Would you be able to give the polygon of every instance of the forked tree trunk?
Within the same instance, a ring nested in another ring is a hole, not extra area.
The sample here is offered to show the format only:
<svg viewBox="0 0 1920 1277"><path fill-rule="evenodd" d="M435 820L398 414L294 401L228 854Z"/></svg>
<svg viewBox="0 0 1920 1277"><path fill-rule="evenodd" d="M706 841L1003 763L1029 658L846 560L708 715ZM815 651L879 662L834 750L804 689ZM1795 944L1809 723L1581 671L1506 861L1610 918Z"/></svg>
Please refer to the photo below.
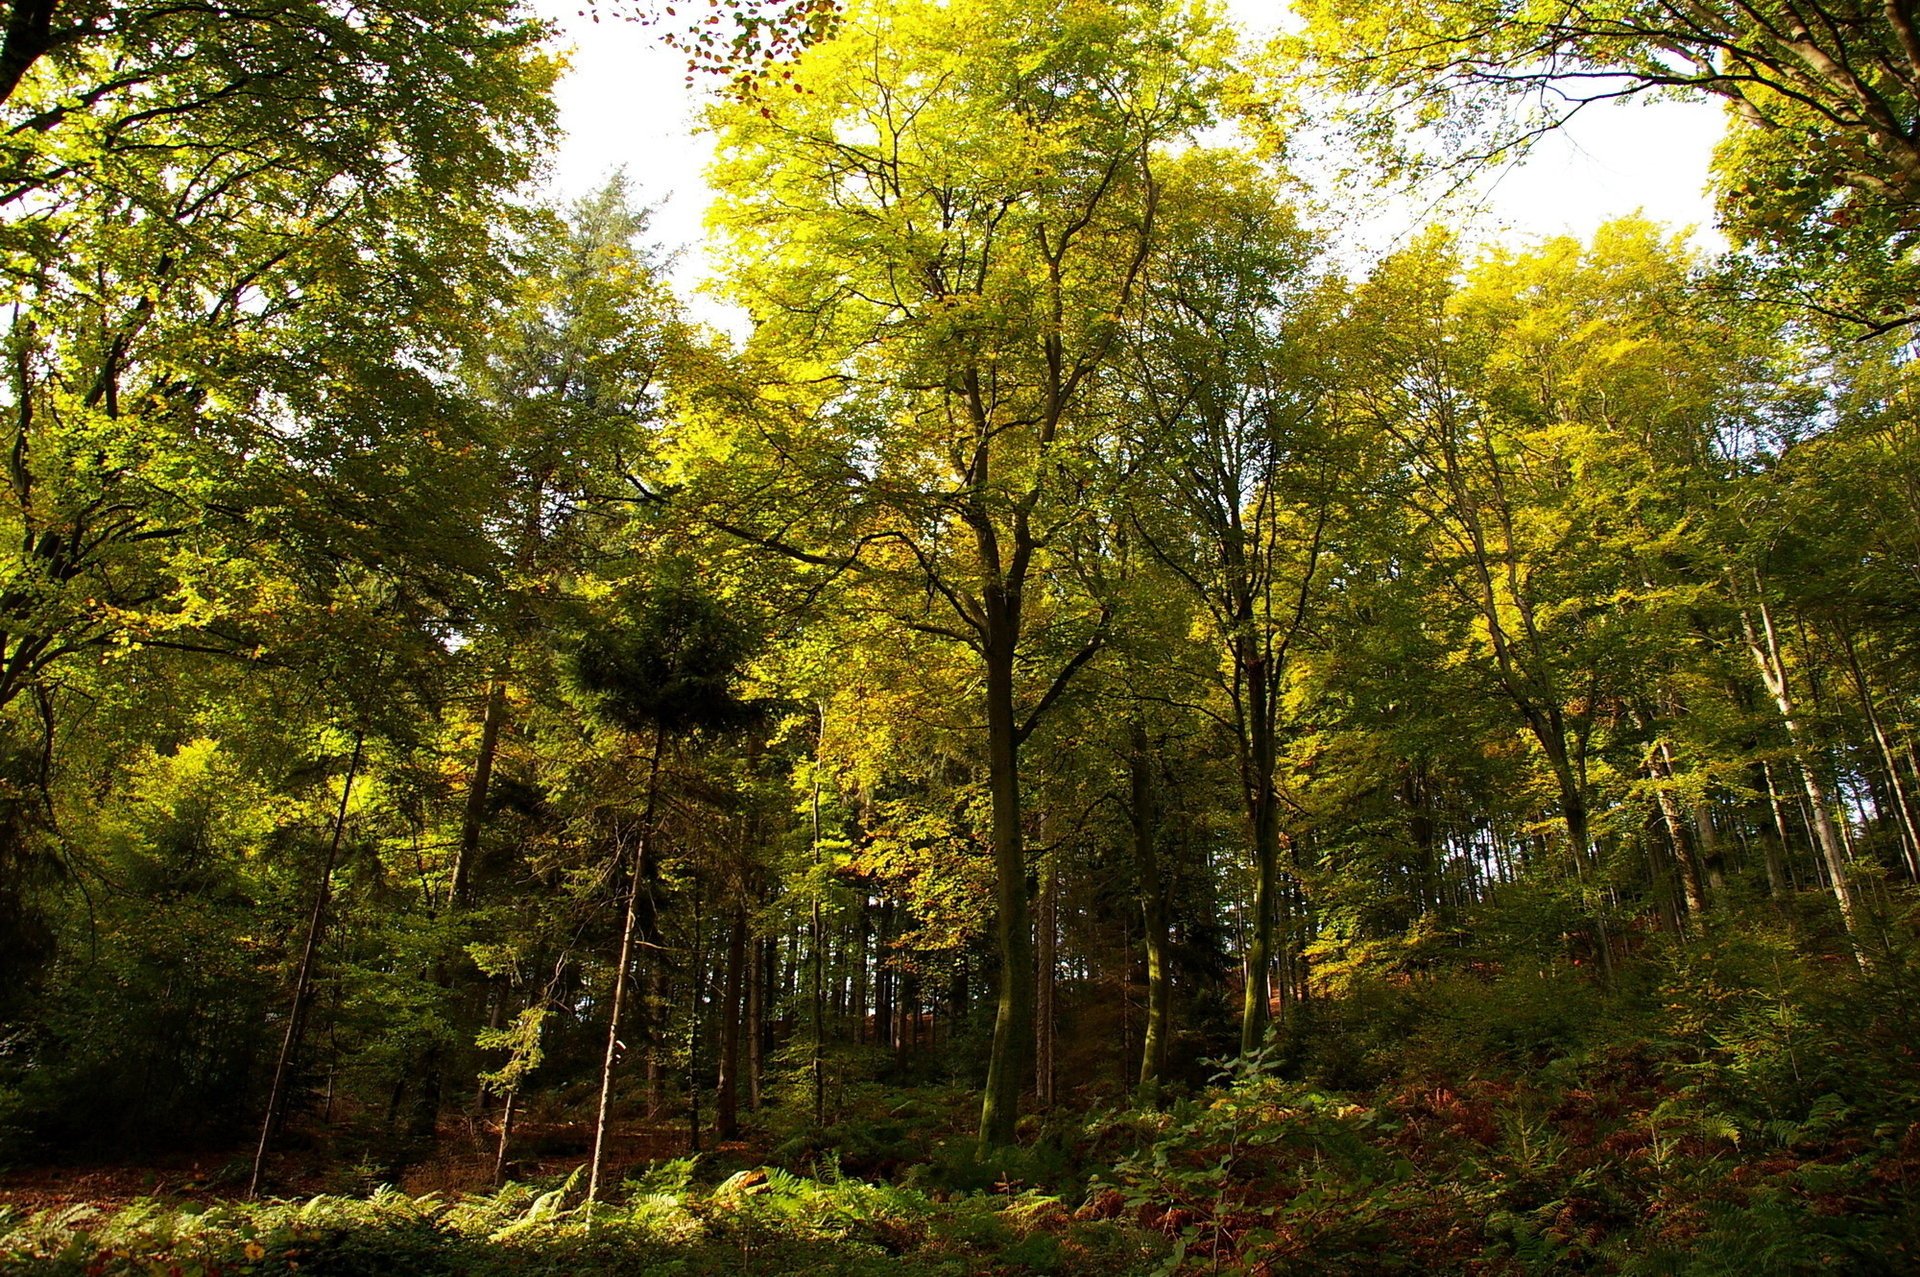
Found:
<svg viewBox="0 0 1920 1277"><path fill-rule="evenodd" d="M463 910L470 902L472 877L478 861L499 740L507 712L507 688L505 678L497 675L490 683L483 716L481 737L462 813L460 840L449 893L450 909Z"/></svg>

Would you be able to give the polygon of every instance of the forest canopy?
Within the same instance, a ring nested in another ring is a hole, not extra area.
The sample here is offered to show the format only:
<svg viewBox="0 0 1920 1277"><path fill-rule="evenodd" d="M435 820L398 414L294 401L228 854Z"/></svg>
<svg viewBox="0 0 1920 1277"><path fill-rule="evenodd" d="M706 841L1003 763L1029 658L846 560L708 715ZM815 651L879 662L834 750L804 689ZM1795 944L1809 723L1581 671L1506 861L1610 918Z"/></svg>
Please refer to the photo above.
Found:
<svg viewBox="0 0 1920 1277"><path fill-rule="evenodd" d="M1298 3L1286 34L1259 43L1213 4L1154 0L724 0L670 37L726 85L709 102L712 286L747 319L732 337L696 322L627 179L558 205L539 194L563 60L545 23L504 0L170 5L11 0L0 46L0 452L0 1259L36 1271L612 1271L640 1250L694 1271L1158 1272L1903 1272L1920 1240L1914 975L1920 944L1920 431L1915 421L1920 44L1902 7ZM1361 260L1287 164L1327 152L1382 183L1461 176L1604 98L1703 95L1728 106L1713 179L1725 252L1635 216L1580 238L1488 241L1452 215Z"/></svg>

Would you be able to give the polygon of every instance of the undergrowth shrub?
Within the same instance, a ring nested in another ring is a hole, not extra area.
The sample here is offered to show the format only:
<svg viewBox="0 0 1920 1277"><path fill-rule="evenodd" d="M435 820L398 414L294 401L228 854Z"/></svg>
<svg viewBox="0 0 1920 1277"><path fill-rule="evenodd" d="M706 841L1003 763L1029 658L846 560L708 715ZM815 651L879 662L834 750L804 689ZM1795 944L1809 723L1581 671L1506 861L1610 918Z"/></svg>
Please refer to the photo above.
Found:
<svg viewBox="0 0 1920 1277"><path fill-rule="evenodd" d="M176 1204L142 1201L110 1213L82 1206L28 1216L0 1213L0 1260L6 1272L43 1277L222 1277L226 1274L297 1273L323 1277L581 1277L597 1273L698 1277L745 1273L848 1274L854 1277L965 1277L988 1271L1013 1277L1120 1277L1149 1271L1163 1248L1150 1232L1097 1223L1073 1226L1055 1197L1030 1193L963 1197L942 1205L915 1189L837 1176L810 1178L769 1167L736 1174L714 1187L700 1187L694 1160L681 1158L626 1184L619 1199L587 1208L579 1202L578 1178L547 1186L508 1185L495 1193L452 1201L382 1190L366 1198L318 1197L299 1202Z"/></svg>

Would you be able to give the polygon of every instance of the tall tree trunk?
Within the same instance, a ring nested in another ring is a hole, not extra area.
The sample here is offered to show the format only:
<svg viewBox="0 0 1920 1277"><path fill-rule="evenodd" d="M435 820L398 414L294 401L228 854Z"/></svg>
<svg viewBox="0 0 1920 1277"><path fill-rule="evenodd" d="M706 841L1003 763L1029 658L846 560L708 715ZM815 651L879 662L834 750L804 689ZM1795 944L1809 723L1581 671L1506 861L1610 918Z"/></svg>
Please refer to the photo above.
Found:
<svg viewBox="0 0 1920 1277"><path fill-rule="evenodd" d="M656 960L648 969L644 1002L648 1016L645 1028L644 1093L648 1118L657 1117L666 1106L666 1069L669 996L669 974L664 964ZM642 938L644 942L658 943L643 925Z"/></svg>
<svg viewBox="0 0 1920 1277"><path fill-rule="evenodd" d="M1430 783L1424 761L1409 761L1404 769L1400 797L1407 810L1408 831L1416 852L1415 876L1420 912L1432 911L1444 917L1449 908L1441 886L1437 848L1437 829L1431 802Z"/></svg>
<svg viewBox="0 0 1920 1277"><path fill-rule="evenodd" d="M864 1044L868 1037L870 985L869 938L872 927L871 898L863 892L851 925L851 942L849 946L849 959L851 966L848 1012L853 1020L855 1040Z"/></svg>
<svg viewBox="0 0 1920 1277"><path fill-rule="evenodd" d="M1882 761L1893 806L1898 819L1903 859L1910 880L1920 883L1920 824L1916 824L1914 811L1900 777L1894 748L1878 712L1872 688L1861 663L1851 634L1843 629L1841 635L1850 673Z"/></svg>
<svg viewBox="0 0 1920 1277"><path fill-rule="evenodd" d="M1713 803L1703 795L1691 804L1692 824L1709 895L1724 893L1726 882L1726 866L1725 843L1715 825Z"/></svg>
<svg viewBox="0 0 1920 1277"><path fill-rule="evenodd" d="M264 1166L272 1139L282 1119L291 1062L301 1043L312 992L312 979L317 951L324 931L326 910L330 899L331 877L338 859L351 794L364 751L364 734L356 731L353 750L331 832L328 849L316 889L296 979L287 1028L276 1062L265 1114L248 1185L248 1198L257 1197Z"/></svg>
<svg viewBox="0 0 1920 1277"><path fill-rule="evenodd" d="M715 1141L729 1141L738 1138L738 1079L742 1030L743 984L747 959L748 925L744 904L736 901L728 937L719 1030L721 1035L716 1090Z"/></svg>
<svg viewBox="0 0 1920 1277"><path fill-rule="evenodd" d="M767 1052L767 1034L769 1026L767 1010L768 991L773 981L770 969L774 952L772 938L759 938L754 941L750 959L747 1001L746 1026L748 1050L747 1073L749 1110L757 1114L762 1109L764 1068Z"/></svg>
<svg viewBox="0 0 1920 1277"><path fill-rule="evenodd" d="M448 915L456 917L470 908L479 858L486 806L507 704L505 676L497 674L490 682L483 713L481 738L462 811L460 839L448 893ZM436 1135L443 1094L444 1047L437 1037L424 1047L405 1083L414 1090L409 1128L414 1141L431 1141ZM444 948L434 962L430 981L454 1007L463 1010L472 1006L476 993L471 980L462 978L462 955Z"/></svg>
<svg viewBox="0 0 1920 1277"><path fill-rule="evenodd" d="M1278 797L1275 785L1277 744L1272 702L1273 692L1270 665L1252 637L1243 637L1236 646L1241 678L1248 699L1243 750L1243 780L1252 847L1255 887L1248 929L1240 1046L1242 1056L1253 1054L1262 1046L1271 1014L1270 974L1274 952L1273 939L1279 881L1279 844Z"/></svg>
<svg viewBox="0 0 1920 1277"><path fill-rule="evenodd" d="M1763 758L1759 761L1758 766L1764 786L1774 839L1766 845L1769 855L1777 853L1778 863L1769 858L1768 867L1771 893L1777 897L1784 897L1794 889L1795 879L1791 871L1789 850L1792 846L1785 805L1769 761Z"/></svg>
<svg viewBox="0 0 1920 1277"><path fill-rule="evenodd" d="M1016 606L997 591L989 591L987 636L984 647L993 858L995 870L996 936L1000 960L998 993L988 1071L982 1098L979 1141L983 1151L1014 1142L1021 1087L1030 1073L1033 1044L1034 961L1023 834L1019 770L1019 738L1014 716L1014 662L1018 629Z"/></svg>
<svg viewBox="0 0 1920 1277"><path fill-rule="evenodd" d="M473 874L478 861L487 805L500 736L507 712L507 684L503 675L496 675L490 683L483 715L481 737L462 812L460 839L449 894L450 909L457 911L466 908L470 901Z"/></svg>
<svg viewBox="0 0 1920 1277"><path fill-rule="evenodd" d="M640 896L647 890L646 871L665 733L656 729L642 817L634 839L630 879L623 910L621 942L615 973L596 1115L586 1202L597 1201L603 1171L613 1077L622 1044L619 1038L633 952Z"/></svg>
<svg viewBox="0 0 1920 1277"><path fill-rule="evenodd" d="M1796 718L1796 709L1770 612L1763 599L1755 605L1762 625L1757 633L1748 613L1741 616L1747 646L1764 683L1775 702L1798 766L1809 809L1809 820L1844 926L1850 938L1858 935L1856 896L1848 875L1843 847L1831 818L1827 797ZM1866 961L1856 942L1855 954L1862 962Z"/></svg>
<svg viewBox="0 0 1920 1277"><path fill-rule="evenodd" d="M815 1126L825 1126L825 933L822 910L822 888L819 881L820 849L822 831L818 749L816 745L811 787L811 842L815 881L810 906L812 1037L810 1062ZM825 737L825 710L823 702L820 708L820 737Z"/></svg>
<svg viewBox="0 0 1920 1277"><path fill-rule="evenodd" d="M876 1044L887 1047L895 1046L895 996L897 989L896 973L890 961L895 907L892 899L881 899L872 961L874 994L873 1034Z"/></svg>
<svg viewBox="0 0 1920 1277"><path fill-rule="evenodd" d="M1055 983L1057 960L1057 870L1053 855L1049 852L1043 860L1036 925L1037 945L1036 965L1035 1058L1036 1103L1044 1112L1054 1105L1056 1072L1055 1057L1056 1038Z"/></svg>
<svg viewBox="0 0 1920 1277"><path fill-rule="evenodd" d="M696 878L692 895L692 942L688 960L690 995L688 1012L687 1051L688 1141L689 1153L701 1153L700 1080L700 1050L703 1026L701 1012L708 988L701 902L700 885Z"/></svg>
<svg viewBox="0 0 1920 1277"><path fill-rule="evenodd" d="M1128 756L1130 822L1143 919L1147 969L1147 1014L1138 1080L1142 1095L1152 1102L1165 1075L1170 1024L1170 973L1168 967L1168 913L1157 848L1158 820L1151 759L1145 728L1135 720Z"/></svg>

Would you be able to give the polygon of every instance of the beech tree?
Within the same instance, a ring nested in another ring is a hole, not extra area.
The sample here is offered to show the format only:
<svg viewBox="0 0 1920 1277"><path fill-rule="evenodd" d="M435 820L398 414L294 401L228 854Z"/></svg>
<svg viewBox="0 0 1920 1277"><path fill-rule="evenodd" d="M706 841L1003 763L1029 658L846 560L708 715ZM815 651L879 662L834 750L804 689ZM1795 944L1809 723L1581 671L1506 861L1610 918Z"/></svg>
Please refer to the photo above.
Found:
<svg viewBox="0 0 1920 1277"><path fill-rule="evenodd" d="M1160 153L1209 122L1227 37L1209 18L1155 5L1031 5L986 1L944 6L887 5L849 13L835 37L800 60L809 93L721 111L720 214L738 256L731 287L757 320L752 354L771 368L766 427L751 446L777 464L796 496L767 508L735 506L722 517L748 537L815 561L852 563L910 629L960 645L978 660L996 875L999 1005L980 1127L983 1146L1009 1143L1032 1049L1032 939L1020 774L1020 747L1104 640L1110 616L1087 581L1093 475L1113 426L1091 406L1101 377L1118 355L1146 265L1159 247Z"/></svg>
<svg viewBox="0 0 1920 1277"><path fill-rule="evenodd" d="M1331 327L1340 296L1315 277L1311 242L1275 194L1276 177L1228 154L1189 154L1170 176L1163 219L1171 247L1148 267L1146 314L1136 336L1127 375L1143 428L1135 447L1143 473L1133 507L1133 525L1152 552L1201 605L1222 652L1217 681L1227 707L1222 715L1238 759L1254 884L1241 1021L1241 1053L1250 1055L1262 1046L1268 1021L1276 912L1281 908L1284 832L1276 778L1283 728L1281 704L1293 645L1310 628L1343 504L1340 477L1351 473L1351 458L1342 455L1326 415L1329 366L1312 336Z"/></svg>

